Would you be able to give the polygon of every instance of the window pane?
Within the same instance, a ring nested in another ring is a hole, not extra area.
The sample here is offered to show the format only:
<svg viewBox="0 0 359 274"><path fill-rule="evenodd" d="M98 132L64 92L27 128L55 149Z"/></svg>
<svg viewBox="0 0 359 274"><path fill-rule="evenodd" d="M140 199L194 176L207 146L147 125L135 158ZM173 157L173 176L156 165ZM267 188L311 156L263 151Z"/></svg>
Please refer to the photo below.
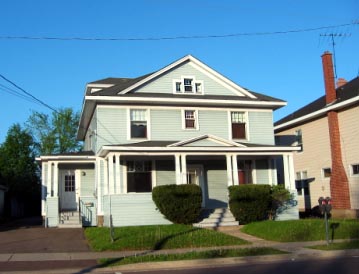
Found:
<svg viewBox="0 0 359 274"><path fill-rule="evenodd" d="M71 192L75 191L75 175L65 175L65 192Z"/></svg>
<svg viewBox="0 0 359 274"><path fill-rule="evenodd" d="M235 139L244 139L246 138L245 129L245 123L232 123L232 138Z"/></svg>
<svg viewBox="0 0 359 274"><path fill-rule="evenodd" d="M186 120L185 123L185 127L188 128L195 128L195 120Z"/></svg>
<svg viewBox="0 0 359 274"><path fill-rule="evenodd" d="M354 164L356 165L352 165L352 174L355 175L359 175L359 164Z"/></svg>
<svg viewBox="0 0 359 274"><path fill-rule="evenodd" d="M131 113L130 115L131 121L147 121L146 112L146 110L136 109L132 110L131 109Z"/></svg>
<svg viewBox="0 0 359 274"><path fill-rule="evenodd" d="M231 119L232 123L245 123L245 116L243 112L231 112Z"/></svg>
<svg viewBox="0 0 359 274"><path fill-rule="evenodd" d="M151 161L128 161L127 164L127 192L151 192L152 188L151 165Z"/></svg>
<svg viewBox="0 0 359 274"><path fill-rule="evenodd" d="M331 175L331 168L324 168L323 170L323 174L324 178L329 178Z"/></svg>
<svg viewBox="0 0 359 274"><path fill-rule="evenodd" d="M131 138L147 138L147 123L145 122L131 122Z"/></svg>
<svg viewBox="0 0 359 274"><path fill-rule="evenodd" d="M190 91L188 92L192 92L192 81L194 80L187 78L185 78L184 81L184 88L185 92Z"/></svg>

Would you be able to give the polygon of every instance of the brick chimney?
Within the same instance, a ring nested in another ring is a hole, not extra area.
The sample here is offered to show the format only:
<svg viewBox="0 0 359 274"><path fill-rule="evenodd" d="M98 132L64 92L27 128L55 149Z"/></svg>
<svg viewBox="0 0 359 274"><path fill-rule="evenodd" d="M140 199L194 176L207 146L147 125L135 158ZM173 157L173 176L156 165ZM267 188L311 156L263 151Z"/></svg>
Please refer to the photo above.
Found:
<svg viewBox="0 0 359 274"><path fill-rule="evenodd" d="M333 209L337 209L342 210L351 208L350 201L350 196L348 180L343 164L342 157L338 113L332 110L327 113L330 139L332 170L330 181L331 197L332 199ZM328 104L333 103L336 99L336 94L332 58L332 54L329 52L325 52L322 56L322 60L326 97L326 103Z"/></svg>
<svg viewBox="0 0 359 274"><path fill-rule="evenodd" d="M343 78L338 78L337 82L336 83L336 87L338 88L346 84L347 82L347 80Z"/></svg>

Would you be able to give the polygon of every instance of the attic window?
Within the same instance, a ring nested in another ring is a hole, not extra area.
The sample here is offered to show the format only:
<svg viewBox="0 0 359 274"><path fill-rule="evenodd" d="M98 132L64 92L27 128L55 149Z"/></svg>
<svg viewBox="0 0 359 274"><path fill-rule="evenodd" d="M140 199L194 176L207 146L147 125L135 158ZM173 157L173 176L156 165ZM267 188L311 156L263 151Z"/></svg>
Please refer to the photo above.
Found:
<svg viewBox="0 0 359 274"><path fill-rule="evenodd" d="M174 93L177 94L203 94L203 81L196 80L195 77L191 76L183 76L182 75L181 80L176 80L178 79L173 80L174 86Z"/></svg>

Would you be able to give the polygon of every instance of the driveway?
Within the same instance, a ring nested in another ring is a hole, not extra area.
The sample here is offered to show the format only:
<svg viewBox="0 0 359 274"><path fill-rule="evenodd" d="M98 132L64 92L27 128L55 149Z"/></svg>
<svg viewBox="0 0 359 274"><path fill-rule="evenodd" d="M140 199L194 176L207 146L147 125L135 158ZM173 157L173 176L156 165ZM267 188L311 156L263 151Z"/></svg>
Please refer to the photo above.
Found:
<svg viewBox="0 0 359 274"><path fill-rule="evenodd" d="M32 253L55 252L83 252L90 251L82 228L44 228L41 224L41 217L34 217L15 221L10 223L0 225L0 253Z"/></svg>

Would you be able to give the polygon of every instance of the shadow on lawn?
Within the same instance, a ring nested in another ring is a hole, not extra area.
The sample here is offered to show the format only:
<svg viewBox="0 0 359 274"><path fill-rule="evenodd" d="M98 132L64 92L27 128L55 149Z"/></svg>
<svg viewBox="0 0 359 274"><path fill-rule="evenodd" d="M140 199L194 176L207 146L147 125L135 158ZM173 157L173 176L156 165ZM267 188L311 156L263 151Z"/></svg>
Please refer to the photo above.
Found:
<svg viewBox="0 0 359 274"><path fill-rule="evenodd" d="M80 274L89 273L93 271L94 269L107 267L111 265L111 264L118 263L125 259L125 258L136 257L147 255L149 255L158 251L162 249L168 241L176 237L193 232L200 230L200 228L194 228L187 231L185 231L167 236L159 240L159 241L155 243L154 247L150 250L141 252L142 253L136 253L136 254L124 257L116 258L107 260L105 263L102 263L96 266L91 267L87 268L75 273L76 274Z"/></svg>

